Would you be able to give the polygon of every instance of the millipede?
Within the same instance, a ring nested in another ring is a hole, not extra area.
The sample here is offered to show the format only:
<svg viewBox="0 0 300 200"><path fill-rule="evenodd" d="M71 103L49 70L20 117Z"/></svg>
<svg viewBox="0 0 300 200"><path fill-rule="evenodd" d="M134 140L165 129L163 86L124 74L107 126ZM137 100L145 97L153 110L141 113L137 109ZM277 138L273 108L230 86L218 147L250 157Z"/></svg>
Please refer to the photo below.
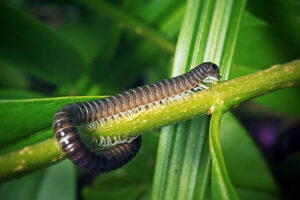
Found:
<svg viewBox="0 0 300 200"><path fill-rule="evenodd" d="M130 136L117 136L111 137L102 135L100 139L95 139L98 148L92 148L84 141L80 135L80 131L79 126L84 125L88 125L90 132L105 123L108 123L113 120L117 120L126 115L132 115L132 113L141 112L145 110L161 104L170 103L175 100L189 99L191 94L197 91L206 89L208 87L203 83L212 83L217 82L220 77L219 72L219 67L215 64L210 62L206 62L199 65L190 71L182 75L156 83L135 88L113 96L91 101L74 103L69 104L62 107L57 111L53 119L53 128L56 138L66 157L79 167L91 173L97 174L119 168L134 158L140 149L142 142L142 135Z"/></svg>

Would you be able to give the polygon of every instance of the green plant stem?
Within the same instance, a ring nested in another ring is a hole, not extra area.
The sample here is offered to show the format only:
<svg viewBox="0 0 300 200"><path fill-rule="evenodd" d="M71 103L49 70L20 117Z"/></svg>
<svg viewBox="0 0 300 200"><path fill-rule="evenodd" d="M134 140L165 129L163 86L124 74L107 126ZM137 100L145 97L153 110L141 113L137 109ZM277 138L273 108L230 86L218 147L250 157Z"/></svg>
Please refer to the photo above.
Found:
<svg viewBox="0 0 300 200"><path fill-rule="evenodd" d="M196 93L192 96L190 101L175 101L171 104L156 107L151 110L143 111L136 115L126 116L122 118L118 121L114 121L101 127L94 135L99 137L104 134L110 136L122 134L132 135L155 129L170 124L189 119L201 114L205 114L212 106L218 103L222 103L225 112L232 107L236 106L245 101L258 96L266 94L279 89L293 86L300 83L300 59L292 62L280 65L277 65L265 70L235 79L218 83L212 86L207 90ZM63 154L54 138L24 148L20 150L7 154L0 155L0 181L20 175L38 168L55 162L63 158ZM26 164L23 165L24 159Z"/></svg>
<svg viewBox="0 0 300 200"><path fill-rule="evenodd" d="M226 168L225 162L223 156L222 149L220 141L219 130L221 118L223 113L222 104L216 104L212 116L210 123L209 134L209 141L210 153L212 161L212 179L211 186L213 191L212 194L212 199L219 199L228 200L239 199L239 198L229 178Z"/></svg>
<svg viewBox="0 0 300 200"><path fill-rule="evenodd" d="M299 83L300 81L300 60L299 60L285 64L274 66L266 70L260 71L256 73L228 81L224 81L213 85L208 89L203 91L194 93L196 95L192 95L190 100L184 100L183 102L175 100L170 104L155 107L151 109L139 112L139 113L123 117L119 120L107 123L105 123L92 133L93 135L98 138L103 135L105 136L124 135L133 135L182 121L193 118L196 116L207 113L211 106L215 104L218 101L222 101L226 110L243 102L249 99L272 92L273 91L282 88L290 87Z"/></svg>
<svg viewBox="0 0 300 200"><path fill-rule="evenodd" d="M104 1L100 0L77 0L81 3L92 9L93 9L101 15L104 15L110 18L115 21L121 26L150 41L164 50L170 54L173 54L175 51L175 44L167 39L160 33L151 27L131 16Z"/></svg>
<svg viewBox="0 0 300 200"><path fill-rule="evenodd" d="M0 181L4 181L24 174L35 170L42 167L47 166L60 160L64 158L64 155L60 147L55 138L51 138L39 143L29 146L23 148L19 150L0 156Z"/></svg>

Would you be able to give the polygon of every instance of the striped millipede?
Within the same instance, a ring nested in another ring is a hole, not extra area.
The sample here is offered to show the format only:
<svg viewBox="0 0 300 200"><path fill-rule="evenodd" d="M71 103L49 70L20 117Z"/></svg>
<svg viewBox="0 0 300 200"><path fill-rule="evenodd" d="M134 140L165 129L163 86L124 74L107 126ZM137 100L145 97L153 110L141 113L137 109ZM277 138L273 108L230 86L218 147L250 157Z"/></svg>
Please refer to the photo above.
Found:
<svg viewBox="0 0 300 200"><path fill-rule="evenodd" d="M214 83L220 78L218 65L206 61L185 74L166 80L156 83L135 88L113 96L91 101L74 103L64 106L58 110L53 119L53 127L56 138L63 151L68 158L79 167L91 173L95 173L106 172L120 167L130 161L137 153L141 146L142 140L141 135L129 137L107 137L101 136L97 145L103 149L97 150L88 147L80 136L78 126L85 124L89 124L90 131L95 129L103 123L109 121L117 119L125 115L129 115L135 112L141 112L144 110L160 104L169 103L174 99L188 99L190 94L194 91L206 89L208 87L202 83Z"/></svg>

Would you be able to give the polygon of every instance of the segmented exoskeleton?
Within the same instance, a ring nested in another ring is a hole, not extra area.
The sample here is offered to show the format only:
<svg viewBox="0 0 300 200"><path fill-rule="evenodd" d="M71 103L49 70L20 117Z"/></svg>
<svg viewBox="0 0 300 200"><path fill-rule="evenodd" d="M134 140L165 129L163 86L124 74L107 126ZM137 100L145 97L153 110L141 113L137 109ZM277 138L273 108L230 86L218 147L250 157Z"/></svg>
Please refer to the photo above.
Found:
<svg viewBox="0 0 300 200"><path fill-rule="evenodd" d="M103 136L98 142L101 150L92 149L88 147L80 137L78 126L85 124L90 124L90 129L95 129L103 123L111 121L132 113L140 112L153 106L165 103L177 99L189 98L189 95L195 91L208 88L202 82L215 82L220 78L218 66L209 62L205 62L185 74L153 84L143 86L123 92L114 96L91 101L68 104L59 109L54 117L53 124L53 128L58 142L66 156L75 164L91 173L96 173L109 171L120 167L132 159L140 149L142 140L141 136L129 137L123 137L117 136L112 138Z"/></svg>

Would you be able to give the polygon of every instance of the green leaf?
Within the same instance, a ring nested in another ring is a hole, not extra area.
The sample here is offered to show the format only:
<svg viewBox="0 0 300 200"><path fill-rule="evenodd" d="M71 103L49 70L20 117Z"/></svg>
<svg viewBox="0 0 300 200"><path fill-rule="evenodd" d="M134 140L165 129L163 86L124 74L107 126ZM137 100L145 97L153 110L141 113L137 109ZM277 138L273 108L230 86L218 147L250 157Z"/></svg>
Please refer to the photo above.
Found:
<svg viewBox="0 0 300 200"><path fill-rule="evenodd" d="M117 22L110 28L109 35L105 42L103 51L97 58L91 67L90 76L95 84L100 84L104 94L117 92L128 88L135 84L140 78L142 73L146 74L146 69L151 67L153 69L153 62L154 58L158 63L162 58L160 49L155 48L153 44L161 48L170 53L175 50L175 45L156 30L142 21L126 13L121 9L116 6L111 5L103 1L96 1L93 0L89 1L79 1L84 5L89 8L100 16L105 15ZM136 37L132 38L127 36L125 39L121 40L121 34L120 25L130 30L135 34L149 40L145 42L137 41ZM169 63L169 56L164 57ZM119 48L115 49L118 44ZM126 52L122 50L126 48ZM130 69L130 73L128 73L128 69ZM137 45L131 45L133 44L139 44ZM127 7L128 5L122 6Z"/></svg>
<svg viewBox="0 0 300 200"><path fill-rule="evenodd" d="M273 26L279 27L278 34L282 36L279 38L289 38L293 42L292 46L298 46L299 51L300 39L299 37L300 33L300 24L299 20L300 12L300 6L299 1L289 0L291 1L281 0L273 0L265 1L255 0L251 0L247 6L250 11L257 16L269 22Z"/></svg>
<svg viewBox="0 0 300 200"><path fill-rule="evenodd" d="M73 200L75 199L76 191L76 184L75 179L76 177L75 168L74 164L70 161L69 160L65 160L61 162L48 168L45 172L43 180L38 191L37 195L35 199L38 200L49 200L58 199L69 200Z"/></svg>
<svg viewBox="0 0 300 200"><path fill-rule="evenodd" d="M115 59L122 62L124 61L117 55L117 51L120 41L122 35L122 31L117 25L113 24L108 31L109 34L104 43L101 53L96 57L91 65L91 69L89 75L94 83L101 85L104 91L101 91L105 93L110 93L123 87L128 87L132 84L133 80L128 80L126 76L123 75L127 73L121 72L123 67L126 71L128 68L122 64L115 64L113 59L116 57L119 59ZM136 74L138 66L133 66L132 72L133 72L131 77L130 75L130 79L136 80L137 75ZM115 71L120 72L116 74ZM127 61L128 63L128 58Z"/></svg>
<svg viewBox="0 0 300 200"><path fill-rule="evenodd" d="M61 37L48 27L43 24L32 17L22 12L12 8L1 2L0 5L0 58L1 62L9 66L17 67L41 79L53 84L67 84L72 85L79 77L82 72L84 65L82 58L74 48Z"/></svg>
<svg viewBox="0 0 300 200"><path fill-rule="evenodd" d="M35 132L51 127L53 117L55 113L60 107L69 103L74 102L90 100L100 98L98 97L67 97L63 98L52 98L24 100L0 100L0 118L2 119L0 123L0 146L21 138Z"/></svg>
<svg viewBox="0 0 300 200"><path fill-rule="evenodd" d="M14 200L18 199L27 200L34 200L38 192L38 189L42 181L44 173L44 170L38 170L31 174L14 180L9 181L5 183L1 184L0 197L0 199L7 200Z"/></svg>
<svg viewBox="0 0 300 200"><path fill-rule="evenodd" d="M237 191L239 195L242 200L273 200L279 200L280 198L271 194L259 191L248 190L244 188L236 188Z"/></svg>
<svg viewBox="0 0 300 200"><path fill-rule="evenodd" d="M245 18L241 27L238 37L236 48L236 52L234 56L235 67L231 70L235 73L229 77L234 78L240 76L245 75L245 73L239 73L240 66L247 67L254 72L265 68L272 65L284 63L288 61L293 60L299 57L298 53L299 47L293 46L293 42L289 38L285 38L280 35L279 32L280 27L273 27L269 25L263 24L259 19L255 18L250 14L246 12ZM249 56L249 52L251 52L251 56Z"/></svg>
<svg viewBox="0 0 300 200"><path fill-rule="evenodd" d="M144 6L143 7L143 8L138 11L139 16L143 18L145 21L149 22L153 22L156 20L161 19L165 17L165 15L169 15L169 12L167 11L174 9L174 7L181 1L179 0L166 0L162 2L163 1L157 0L152 0Z"/></svg>
<svg viewBox="0 0 300 200"><path fill-rule="evenodd" d="M33 173L18 179L13 180L5 183L1 185L0 195L0 199L11 200L21 199L24 200L37 200L58 199L71 200L75 199L76 190L75 177L75 167L70 161L66 160L50 167L45 170L39 170Z"/></svg>
<svg viewBox="0 0 300 200"><path fill-rule="evenodd" d="M126 14L126 13L119 9L109 4L104 1L86 0L87 1L77 0L81 3L87 6L88 7L93 9L98 13L102 15L105 15L119 23L120 25L133 32L134 32L148 40L152 42L163 49L167 52L172 54L174 51L175 47L173 43L168 40L158 32L154 29L142 22Z"/></svg>
<svg viewBox="0 0 300 200"><path fill-rule="evenodd" d="M175 9L173 8L171 8L169 12L164 12L169 14L162 20L159 17L159 23L160 21L159 28L168 38L177 38L179 33L180 27L181 24L184 17L184 14L186 10L186 2L182 2L179 7L178 5Z"/></svg>
<svg viewBox="0 0 300 200"><path fill-rule="evenodd" d="M295 86L297 87L288 88L281 90L262 96L261 96L253 100L265 106L274 111L278 111L292 116L299 117L300 117L300 107L298 106L300 97L300 86Z"/></svg>
<svg viewBox="0 0 300 200"><path fill-rule="evenodd" d="M67 41L75 47L82 57L87 67L89 67L90 63L95 59L100 52L101 48L103 48L103 44L105 40L107 34L108 34L106 29L108 22L102 19L95 14L88 12L89 13L84 13L85 15L78 19L70 21L65 22L61 27L59 27L58 31L66 41Z"/></svg>
<svg viewBox="0 0 300 200"><path fill-rule="evenodd" d="M164 128L161 133L154 179L152 194L152 199L207 199L211 166L208 146L207 127L208 119L205 117ZM228 75L238 30L245 1L206 1L190 0L188 4L176 49L173 68L172 76L179 75L192 68L204 61L212 61L220 65L223 79L227 79Z"/></svg>
<svg viewBox="0 0 300 200"><path fill-rule="evenodd" d="M209 167L209 152L204 150L205 144L205 125L207 122L205 116L202 120L196 119L192 122L187 122L163 128L158 151L156 165L153 190L152 191L152 199L160 198L165 199L174 199L186 197L192 198L195 194L195 187L199 186L203 187L202 193L196 193L200 196L205 196L208 186L205 184L208 180L208 176L209 170L206 168ZM169 138L162 137L168 133ZM204 159L202 161L198 158Z"/></svg>
<svg viewBox="0 0 300 200"><path fill-rule="evenodd" d="M124 180L121 178L116 181L123 183L123 186L119 188L113 189L115 188L109 188L105 190L99 190L99 188L91 188L90 190L86 190L86 188L83 189L84 200L92 200L105 199L116 200L120 199L125 200L139 199L139 194L136 187L131 185L128 185L127 180Z"/></svg>
<svg viewBox="0 0 300 200"><path fill-rule="evenodd" d="M283 63L298 58L299 46L294 45L294 41L287 37L283 37L281 33L282 27L269 25L264 22L250 13L246 11L237 41L236 52L234 56L234 64L230 75L230 79L253 73L270 66ZM298 86L294 88L290 88L278 91L255 99L255 101L273 110L296 116L300 116L300 108L291 106L289 105L297 105L297 100L300 99L300 90ZM251 52L251 56L249 56L249 52Z"/></svg>
<svg viewBox="0 0 300 200"><path fill-rule="evenodd" d="M45 97L45 95L35 92L29 90L15 89L0 89L0 99L4 100L21 99L26 99L41 98Z"/></svg>
<svg viewBox="0 0 300 200"><path fill-rule="evenodd" d="M221 144L229 176L234 186L238 189L238 193L241 194L241 199L248 199L243 197L243 195L247 196L246 193L252 193L248 196L254 195L263 199L263 197L268 196L273 198L270 199L278 199L279 190L276 184L268 167L259 151L247 132L243 127L236 119L232 114L228 113L223 115L220 128L220 134Z"/></svg>
<svg viewBox="0 0 300 200"><path fill-rule="evenodd" d="M0 85L4 88L21 89L25 89L29 88L30 84L30 82L26 76L20 70L13 67L8 66L1 62L1 59L0 61Z"/></svg>

